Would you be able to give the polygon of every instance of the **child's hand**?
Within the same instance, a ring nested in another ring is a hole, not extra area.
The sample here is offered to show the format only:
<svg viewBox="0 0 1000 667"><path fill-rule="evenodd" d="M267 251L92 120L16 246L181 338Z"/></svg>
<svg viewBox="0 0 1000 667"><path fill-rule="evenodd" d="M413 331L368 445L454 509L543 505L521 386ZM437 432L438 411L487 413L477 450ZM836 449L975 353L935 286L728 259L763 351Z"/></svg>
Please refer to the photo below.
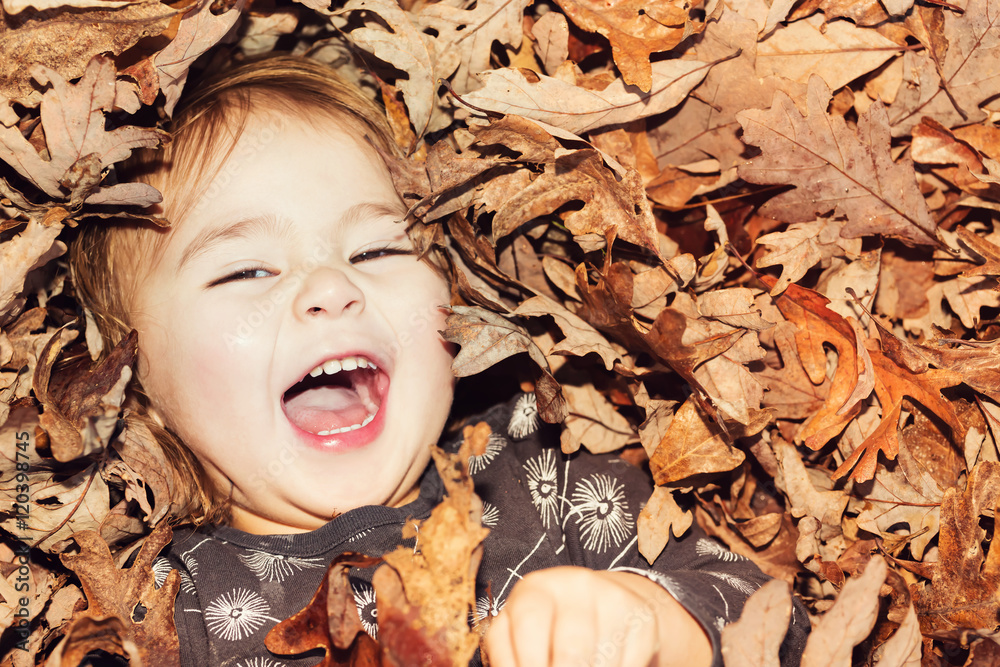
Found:
<svg viewBox="0 0 1000 667"><path fill-rule="evenodd" d="M491 667L637 667L678 665L697 667L711 664L712 652L708 638L698 622L660 586L642 576L625 572L599 571L566 566L536 571L525 576L513 589L502 611L493 622L485 638L485 650Z"/></svg>

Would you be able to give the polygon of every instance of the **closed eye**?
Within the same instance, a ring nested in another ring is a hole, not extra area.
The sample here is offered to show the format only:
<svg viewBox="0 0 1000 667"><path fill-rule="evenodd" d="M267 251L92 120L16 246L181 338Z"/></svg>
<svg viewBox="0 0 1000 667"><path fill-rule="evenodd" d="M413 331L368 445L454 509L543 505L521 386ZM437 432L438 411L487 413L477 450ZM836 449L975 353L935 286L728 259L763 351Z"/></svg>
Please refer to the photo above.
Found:
<svg viewBox="0 0 1000 667"><path fill-rule="evenodd" d="M208 286L212 287L226 283L271 277L275 273L267 268L259 267L249 267L234 272L223 277L210 282Z"/></svg>
<svg viewBox="0 0 1000 667"><path fill-rule="evenodd" d="M377 259L391 256L408 255L414 255L415 251L411 248L407 247L400 247L388 246L386 247L374 248L362 251L357 253L350 258L351 264L356 264Z"/></svg>

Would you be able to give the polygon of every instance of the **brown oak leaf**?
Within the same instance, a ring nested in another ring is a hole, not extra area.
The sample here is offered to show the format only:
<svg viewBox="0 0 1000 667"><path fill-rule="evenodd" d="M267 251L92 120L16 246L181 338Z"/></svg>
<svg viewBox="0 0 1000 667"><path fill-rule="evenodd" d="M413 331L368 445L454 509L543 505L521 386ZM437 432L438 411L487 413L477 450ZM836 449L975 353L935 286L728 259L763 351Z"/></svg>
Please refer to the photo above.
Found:
<svg viewBox="0 0 1000 667"><path fill-rule="evenodd" d="M940 389L957 385L962 382L961 376L953 371L938 369L928 370L922 373L914 373L896 364L878 350L869 350L875 373L875 391L882 406L882 420L876 429L844 462L834 473L834 477L842 477L854 468L851 477L859 482L873 479L879 451L892 461L899 451L898 425L904 397L912 398L929 410L951 428L954 441L964 443L966 429L959 419L951 403L941 395Z"/></svg>
<svg viewBox="0 0 1000 667"><path fill-rule="evenodd" d="M980 524L980 517L995 510L1000 498L1000 463L980 462L970 473L965 489L951 488L946 490L941 505L941 522L938 561L931 581L914 586L914 601L923 635L965 641L963 631L993 633L999 613L998 594L1000 587L1000 551L991 544L988 553L984 555L983 542L986 533Z"/></svg>
<svg viewBox="0 0 1000 667"><path fill-rule="evenodd" d="M56 238L62 229L62 222L69 213L61 207L55 207L47 212L41 219L31 219L19 234L5 241L0 247L0 315L0 323L4 320L6 315L17 306L20 300L16 298L22 291L28 274L64 253L67 246Z"/></svg>
<svg viewBox="0 0 1000 667"><path fill-rule="evenodd" d="M637 523L638 548L642 556L651 564L660 554L667 544L671 533L676 537L682 536L690 527L693 521L693 513L689 510L683 510L677 503L674 497L674 491L664 486L656 486L651 496L640 512Z"/></svg>
<svg viewBox="0 0 1000 667"><path fill-rule="evenodd" d="M60 336L53 336L35 370L34 391L43 408L39 425L49 434L49 445L56 460L66 462L98 452L105 446L115 426L124 398L125 388L132 376L132 368L138 352L136 332L132 330L106 358L90 370L77 370L78 375L72 376L67 372L61 375L65 383L56 396L50 389L52 370L61 350Z"/></svg>
<svg viewBox="0 0 1000 667"><path fill-rule="evenodd" d="M745 458L743 452L729 444L720 429L699 411L694 400L689 398L677 411L664 437L650 459L650 466L654 479L658 485L678 483L701 474L729 471L737 467Z"/></svg>
<svg viewBox="0 0 1000 667"><path fill-rule="evenodd" d="M851 660L854 647L867 637L873 628L879 611L879 594L887 573L887 564L881 556L874 556L860 577L849 579L841 591L834 606L815 623L802 656L801 667L815 667L837 665L846 667L852 664Z"/></svg>
<svg viewBox="0 0 1000 667"><path fill-rule="evenodd" d="M746 602L739 620L728 625L722 631L722 654L727 667L780 667L779 652L792 613L792 601L788 584L780 580L772 580L756 591Z"/></svg>
<svg viewBox="0 0 1000 667"><path fill-rule="evenodd" d="M459 95L479 87L479 74L490 70L491 53L494 41L516 48L520 46L524 35L523 12L532 0L478 0L471 9L454 7L439 3L429 5L416 15L417 22L426 28L436 30L438 47L443 51L454 51L461 55L451 81ZM453 73L441 71L440 76L447 77Z"/></svg>
<svg viewBox="0 0 1000 667"><path fill-rule="evenodd" d="M526 331L502 316L479 307L453 306L447 328L441 333L445 340L460 345L461 349L453 361L452 369L456 377L465 377L479 373L508 357L524 352L535 362L541 374L536 387L539 415L548 423L558 423L564 420L567 414L566 401L558 384L552 375L544 355Z"/></svg>
<svg viewBox="0 0 1000 667"><path fill-rule="evenodd" d="M782 294L775 298L775 303L786 318L798 326L795 337L799 359L807 375L816 386L826 379L827 361L823 343L831 344L838 353L838 364L824 405L812 414L795 437L811 448L818 449L839 433L860 412L860 398L855 390L859 382L860 368L864 363L859 357L859 350L867 354L864 348L859 348L854 330L844 318L828 308L829 300L817 292L792 284ZM760 280L772 287L775 279L763 275Z"/></svg>
<svg viewBox="0 0 1000 667"><path fill-rule="evenodd" d="M664 2L653 5L639 0L623 0L613 3L603 3L592 0L556 0L558 4L574 24L583 29L603 35L611 44L613 58L621 73L624 82L647 92L651 89L652 78L650 60L652 54L670 50L684 39L702 29L701 25L690 21L687 3L675 2Z"/></svg>
<svg viewBox="0 0 1000 667"><path fill-rule="evenodd" d="M71 644L81 658L87 651L87 644L73 640L77 632L94 637L94 649L115 648L114 653L132 658L152 667L174 667L180 665L180 646L174 623L174 600L180 585L179 573L171 570L161 588L156 588L152 564L155 557L169 543L172 531L165 522L148 535L130 569L117 569L105 540L94 531L84 531L73 536L81 551L77 554L63 554L60 559L81 581L88 606L68 628L64 642ZM95 632L95 624L101 624L106 619L112 619L101 632ZM76 666L78 662L65 662L66 667Z"/></svg>
<svg viewBox="0 0 1000 667"><path fill-rule="evenodd" d="M424 33L421 26L417 25L415 16L390 0L350 0L336 13L345 15L369 11L380 20L370 20L350 32L350 39L357 46L405 73L407 78L398 78L394 85L402 92L414 130L418 136L441 129L451 121L449 115L443 111L437 98L438 80L447 78L454 72L462 57L461 51Z"/></svg>
<svg viewBox="0 0 1000 667"><path fill-rule="evenodd" d="M932 117L943 126L950 127L982 120L986 115L979 105L1000 93L1000 74L994 64L1000 55L1000 17L994 0L970 0L961 12L945 12L944 27L940 39L943 53L906 52L903 61L904 80L899 94L888 111L894 137L905 134L925 116Z"/></svg>
<svg viewBox="0 0 1000 667"><path fill-rule="evenodd" d="M309 603L303 609L279 623L269 631L265 639L265 644L269 651L281 655L294 655L317 649L325 649L325 658L314 667L378 667L382 665L379 645L364 631L347 572L352 567L372 568L382 559L349 552L337 556L329 565L325 577Z"/></svg>
<svg viewBox="0 0 1000 667"><path fill-rule="evenodd" d="M487 71L482 75L484 86L462 97L465 101L481 109L503 114L517 115L546 123L573 133L579 134L603 127L619 125L667 111L682 102L707 74L710 64L692 60L666 60L655 63L651 70L651 83L640 91L617 79L599 90L592 90L549 76L538 74L532 71L507 68Z"/></svg>
<svg viewBox="0 0 1000 667"><path fill-rule="evenodd" d="M68 81L82 76L93 56L104 53L120 54L145 36L158 35L164 31L177 11L158 1L131 2L111 10L112 2L92 2L91 8L81 11L61 11L57 17L29 12L17 17L6 16L7 23L0 37L0 94L14 100L28 98L35 90L31 83L31 66L41 64L55 71L64 80ZM8 12L12 11L6 1L3 6Z"/></svg>
<svg viewBox="0 0 1000 667"><path fill-rule="evenodd" d="M242 13L243 0L239 0L234 7L217 17L211 11L212 2L205 0L199 0L184 13L176 34L167 47L160 51L153 57L152 62L157 74L157 85L166 98L165 110L168 115L172 113L179 99L191 66L195 60L220 41L231 29Z"/></svg>
<svg viewBox="0 0 1000 667"><path fill-rule="evenodd" d="M0 126L0 159L12 166L22 176L49 196L58 200L68 199L71 206L78 206L97 191L105 168L129 156L135 148L157 146L166 134L159 130L132 126L120 127L110 131L105 130L105 114L112 110L116 92L114 63L108 58L98 55L91 60L79 82L71 85L57 72L42 65L33 65L31 72L36 81L52 86L41 98L41 119L48 159L44 158L30 142L22 136L18 128ZM138 198L119 200L119 204L137 203L143 205L159 200L159 193L149 185L130 192Z"/></svg>
<svg viewBox="0 0 1000 667"><path fill-rule="evenodd" d="M809 79L807 99L808 115L803 115L787 95L778 91L771 109L743 111L736 115L744 131L744 141L762 148L763 154L740 167L739 176L753 183L796 185L794 189L771 198L760 211L787 222L805 222L832 211L848 217L841 235L849 237L877 234L898 238L911 245L936 244L936 227L917 185L912 160L908 158L892 161L888 118L884 107L877 102L861 115L856 129L850 128L843 118L826 113L832 94L823 80L815 76Z"/></svg>
<svg viewBox="0 0 1000 667"><path fill-rule="evenodd" d="M741 162L746 147L737 137L736 113L749 108L767 108L771 103L775 90L781 89L794 97L804 93L804 86L772 77L758 77L755 68L757 49L757 23L728 8L720 16L707 19L705 30L693 48L694 57L705 62L719 61L707 74L703 82L680 105L670 122L648 128L649 142L660 164L681 165L696 163L710 156L719 161L719 168L725 170Z"/></svg>
<svg viewBox="0 0 1000 667"><path fill-rule="evenodd" d="M435 464L445 485L447 496L416 529L410 522L404 530L404 537L419 537L418 548L401 547L384 556L385 564L377 570L373 579L379 623L379 640L386 666L395 667L417 664L439 667L465 667L479 646L479 634L468 627L468 619L475 602L475 579L482 553L482 541L489 531L481 525L482 504L475 494L466 466L470 450L464 445L457 454L448 454L438 449L433 450Z"/></svg>

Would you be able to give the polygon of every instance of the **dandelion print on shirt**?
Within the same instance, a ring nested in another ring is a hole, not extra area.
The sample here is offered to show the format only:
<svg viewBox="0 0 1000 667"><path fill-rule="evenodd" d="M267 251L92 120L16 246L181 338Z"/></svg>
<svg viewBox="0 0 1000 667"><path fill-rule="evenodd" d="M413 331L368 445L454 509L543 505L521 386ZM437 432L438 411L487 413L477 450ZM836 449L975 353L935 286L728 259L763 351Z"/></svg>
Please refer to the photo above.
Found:
<svg viewBox="0 0 1000 667"><path fill-rule="evenodd" d="M239 554L240 560L252 570L260 581L276 582L280 583L295 572L310 568L322 568L326 566L322 558L305 558L268 553L263 551L249 550L246 554Z"/></svg>
<svg viewBox="0 0 1000 667"><path fill-rule="evenodd" d="M558 509L558 492L556 462L553 450L547 448L539 455L528 459L523 466L527 476L527 484L532 503L538 511L543 526L548 529L552 520L556 517Z"/></svg>
<svg viewBox="0 0 1000 667"><path fill-rule="evenodd" d="M750 582L743 579L727 573L707 571L707 575L720 579L736 590L747 595L751 595L758 589L758 585Z"/></svg>
<svg viewBox="0 0 1000 667"><path fill-rule="evenodd" d="M576 520L580 529L580 535L584 548L602 554L610 546L619 546L629 534L633 519L628 507L623 483L611 476L603 473L596 473L578 483L571 498L572 509L569 515L576 515Z"/></svg>
<svg viewBox="0 0 1000 667"><path fill-rule="evenodd" d="M152 568L154 575L154 585L157 589L163 586L170 571L174 569L166 558L160 557L153 562ZM183 570L179 570L180 576L180 587L183 592L190 594L194 594L196 590L194 581L188 572Z"/></svg>
<svg viewBox="0 0 1000 667"><path fill-rule="evenodd" d="M280 620L270 616L270 607L266 600L256 593L247 589L240 588L221 595L207 605L204 611L205 624L209 631L226 641L242 641L257 631L269 620L276 623Z"/></svg>
<svg viewBox="0 0 1000 667"><path fill-rule="evenodd" d="M255 657L248 660L242 661L236 664L235 667L285 667L285 663L278 662L266 657Z"/></svg>
<svg viewBox="0 0 1000 667"><path fill-rule="evenodd" d="M196 593L196 588L194 580L188 572L182 570L180 573L180 587L181 591L192 595Z"/></svg>
<svg viewBox="0 0 1000 667"><path fill-rule="evenodd" d="M499 522L499 511L497 507L488 502L483 502L483 506L481 520L482 524L487 527L495 527Z"/></svg>
<svg viewBox="0 0 1000 667"><path fill-rule="evenodd" d="M495 598L491 598L486 596L481 596L476 599L475 607L472 611L472 619L474 623L478 623L488 618L496 617L504 607L504 601L500 601Z"/></svg>
<svg viewBox="0 0 1000 667"><path fill-rule="evenodd" d="M532 433L537 429L538 421L538 414L535 393L528 393L519 398L512 412L508 427L508 432L511 437L517 439L521 439Z"/></svg>
<svg viewBox="0 0 1000 667"><path fill-rule="evenodd" d="M378 632L377 623L377 614L375 590L371 585L364 582L359 582L351 586L360 619L365 632L374 639L377 639Z"/></svg>
<svg viewBox="0 0 1000 667"><path fill-rule="evenodd" d="M198 569L198 563L196 559L192 556L186 553L181 556L181 560L192 576L196 576Z"/></svg>
<svg viewBox="0 0 1000 667"><path fill-rule="evenodd" d="M158 589L162 587L169 573L173 568L167 559L162 557L157 557L152 564L152 569L154 576L154 586Z"/></svg>
<svg viewBox="0 0 1000 667"><path fill-rule="evenodd" d="M480 455L470 455L468 459L468 466L469 474L474 475L486 468L499 454L507 443L507 441L502 434L491 433L486 444L484 453Z"/></svg>
<svg viewBox="0 0 1000 667"><path fill-rule="evenodd" d="M695 545L695 550L698 556L713 556L725 562L734 562L744 560L744 557L729 550L714 540L706 538L700 538Z"/></svg>

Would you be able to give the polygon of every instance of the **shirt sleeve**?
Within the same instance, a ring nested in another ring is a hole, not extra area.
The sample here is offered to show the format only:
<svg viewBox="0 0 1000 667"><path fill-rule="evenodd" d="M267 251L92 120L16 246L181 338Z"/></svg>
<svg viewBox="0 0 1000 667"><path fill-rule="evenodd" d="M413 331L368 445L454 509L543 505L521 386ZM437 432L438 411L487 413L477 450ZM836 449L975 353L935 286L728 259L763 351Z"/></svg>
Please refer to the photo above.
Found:
<svg viewBox="0 0 1000 667"><path fill-rule="evenodd" d="M672 536L664 550L651 565L638 553L636 519L654 489L650 475L613 454L596 455L583 450L567 456L558 448L558 428L547 428L537 421L532 394L525 394L508 403L506 411L491 412L488 420L495 435L508 441L503 451L517 460L506 469L514 472L515 481L509 486L500 480L486 487L491 497L501 496L509 511L515 497L523 496L525 518L541 523L562 564L630 572L647 577L664 588L703 626L712 643L715 665L722 666L720 634L725 625L739 619L745 600L770 579L750 560L732 552L694 525L679 539ZM784 667L798 666L809 627L808 616L797 599L781 655Z"/></svg>

